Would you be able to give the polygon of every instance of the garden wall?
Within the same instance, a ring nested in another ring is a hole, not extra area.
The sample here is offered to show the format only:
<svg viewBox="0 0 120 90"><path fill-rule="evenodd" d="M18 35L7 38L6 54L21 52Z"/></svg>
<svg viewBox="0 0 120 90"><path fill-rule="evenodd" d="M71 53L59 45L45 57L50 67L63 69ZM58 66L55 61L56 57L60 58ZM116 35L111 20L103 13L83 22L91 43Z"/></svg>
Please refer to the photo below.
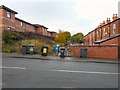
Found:
<svg viewBox="0 0 120 90"><path fill-rule="evenodd" d="M107 45L103 45L101 46L72 46L71 49L72 55L76 57L80 57L81 55L81 51L80 53L81 48L86 48L87 50L87 58L101 58L110 59L114 59L114 60L118 59L119 56L120 58L119 51L120 46L111 46L109 45L105 46Z"/></svg>

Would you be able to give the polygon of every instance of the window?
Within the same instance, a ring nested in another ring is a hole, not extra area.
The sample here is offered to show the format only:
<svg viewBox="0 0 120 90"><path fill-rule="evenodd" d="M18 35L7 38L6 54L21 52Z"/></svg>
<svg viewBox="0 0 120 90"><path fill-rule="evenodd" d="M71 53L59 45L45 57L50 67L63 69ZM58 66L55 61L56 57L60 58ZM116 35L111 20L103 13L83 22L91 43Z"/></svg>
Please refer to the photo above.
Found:
<svg viewBox="0 0 120 90"><path fill-rule="evenodd" d="M106 34L106 29L104 27L103 32L103 36L107 35Z"/></svg>
<svg viewBox="0 0 120 90"><path fill-rule="evenodd" d="M20 22L20 26L23 27L23 22Z"/></svg>
<svg viewBox="0 0 120 90"><path fill-rule="evenodd" d="M11 18L11 14L8 10L7 13L7 18Z"/></svg>
<svg viewBox="0 0 120 90"><path fill-rule="evenodd" d="M101 32L102 32L100 28L100 38L102 36Z"/></svg>
<svg viewBox="0 0 120 90"><path fill-rule="evenodd" d="M93 39L95 36L95 32L93 32Z"/></svg>
<svg viewBox="0 0 120 90"><path fill-rule="evenodd" d="M7 27L6 31L11 31L11 28L9 27Z"/></svg>
<svg viewBox="0 0 120 90"><path fill-rule="evenodd" d="M108 33L105 27L105 35L109 34Z"/></svg>
<svg viewBox="0 0 120 90"><path fill-rule="evenodd" d="M110 27L108 25L108 33L110 36Z"/></svg>
<svg viewBox="0 0 120 90"><path fill-rule="evenodd" d="M99 34L98 36L99 32L97 30L97 37L99 37Z"/></svg>
<svg viewBox="0 0 120 90"><path fill-rule="evenodd" d="M116 34L116 24L113 24L113 34Z"/></svg>
<svg viewBox="0 0 120 90"><path fill-rule="evenodd" d="M90 36L90 46L92 44L91 35Z"/></svg>

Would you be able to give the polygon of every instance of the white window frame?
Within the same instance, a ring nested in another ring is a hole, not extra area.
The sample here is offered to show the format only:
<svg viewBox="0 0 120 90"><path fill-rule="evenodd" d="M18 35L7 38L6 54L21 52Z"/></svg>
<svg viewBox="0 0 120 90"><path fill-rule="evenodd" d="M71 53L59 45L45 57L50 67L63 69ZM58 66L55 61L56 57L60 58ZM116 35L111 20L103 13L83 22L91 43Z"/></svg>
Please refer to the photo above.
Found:
<svg viewBox="0 0 120 90"><path fill-rule="evenodd" d="M114 22L113 27L113 35L116 34L116 24Z"/></svg>
<svg viewBox="0 0 120 90"><path fill-rule="evenodd" d="M11 28L9 27L7 27L6 31L11 31Z"/></svg>
<svg viewBox="0 0 120 90"><path fill-rule="evenodd" d="M7 18L11 18L11 12L7 11L6 14Z"/></svg>
<svg viewBox="0 0 120 90"><path fill-rule="evenodd" d="M23 27L23 22L20 22L20 26Z"/></svg>

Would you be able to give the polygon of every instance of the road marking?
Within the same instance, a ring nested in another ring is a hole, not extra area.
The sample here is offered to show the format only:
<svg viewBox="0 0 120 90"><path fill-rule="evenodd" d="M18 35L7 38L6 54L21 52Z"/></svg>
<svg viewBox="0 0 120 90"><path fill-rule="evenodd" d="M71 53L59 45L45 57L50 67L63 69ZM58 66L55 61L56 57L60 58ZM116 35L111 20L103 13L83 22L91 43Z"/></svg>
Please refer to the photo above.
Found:
<svg viewBox="0 0 120 90"><path fill-rule="evenodd" d="M104 72L97 72L85 71L76 71L64 70L52 70L50 71L60 72L64 72L75 73L79 73L92 74L114 74L115 75L120 74L120 73L116 73Z"/></svg>
<svg viewBox="0 0 120 90"><path fill-rule="evenodd" d="M12 67L0 66L0 68L7 69L20 69L25 70L27 68L21 67Z"/></svg>

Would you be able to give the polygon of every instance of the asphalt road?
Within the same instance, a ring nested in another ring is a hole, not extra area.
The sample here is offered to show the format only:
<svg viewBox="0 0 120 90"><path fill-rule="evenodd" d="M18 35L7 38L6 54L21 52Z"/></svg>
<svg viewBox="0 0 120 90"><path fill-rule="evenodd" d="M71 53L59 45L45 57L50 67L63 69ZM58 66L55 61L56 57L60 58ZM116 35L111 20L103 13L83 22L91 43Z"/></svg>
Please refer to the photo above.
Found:
<svg viewBox="0 0 120 90"><path fill-rule="evenodd" d="M2 62L2 66L0 66L1 69L2 67L2 82L3 88L118 88L118 65L116 64L98 63L91 63L85 62L87 63L75 62L69 62L47 60L41 60L27 59L13 58L3 57Z"/></svg>

